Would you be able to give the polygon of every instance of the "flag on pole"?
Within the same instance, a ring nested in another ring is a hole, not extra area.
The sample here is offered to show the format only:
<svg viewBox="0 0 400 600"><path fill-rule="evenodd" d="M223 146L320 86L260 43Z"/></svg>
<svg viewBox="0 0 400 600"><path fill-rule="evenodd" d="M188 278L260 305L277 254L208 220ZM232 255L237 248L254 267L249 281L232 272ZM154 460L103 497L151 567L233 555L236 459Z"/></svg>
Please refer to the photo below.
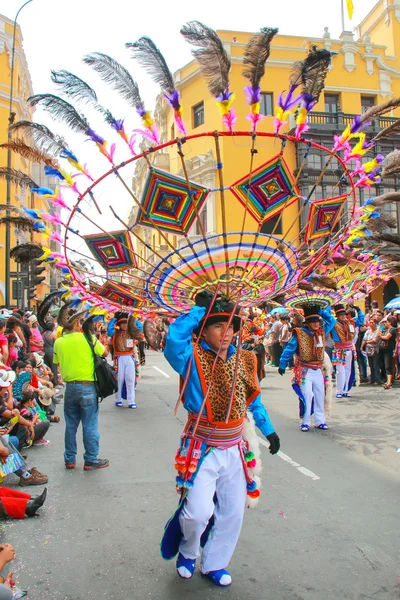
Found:
<svg viewBox="0 0 400 600"><path fill-rule="evenodd" d="M354 8L353 0L346 0L347 7L349 19L352 20L353 16Z"/></svg>

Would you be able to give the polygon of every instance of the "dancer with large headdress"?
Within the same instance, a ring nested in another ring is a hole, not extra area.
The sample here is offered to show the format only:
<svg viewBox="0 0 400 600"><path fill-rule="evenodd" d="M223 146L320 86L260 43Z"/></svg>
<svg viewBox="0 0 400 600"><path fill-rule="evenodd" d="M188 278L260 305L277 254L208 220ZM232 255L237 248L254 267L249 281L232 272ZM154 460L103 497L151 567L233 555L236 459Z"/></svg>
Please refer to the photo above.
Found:
<svg viewBox="0 0 400 600"><path fill-rule="evenodd" d="M297 360L294 371L294 377L292 383L293 388L300 400L301 431L308 432L310 428L311 415L314 414L314 427L327 431L328 426L325 422L325 390L323 368L325 356L324 344L325 336L331 332L335 324L335 319L328 310L321 310L319 305L311 304L303 304L303 309L305 321L303 326L294 328L292 337L281 355L279 366L279 373L283 376L290 359L296 354Z"/></svg>
<svg viewBox="0 0 400 600"><path fill-rule="evenodd" d="M204 547L200 569L218 586L228 586L232 580L227 568L239 537L246 503L246 494L252 499L259 497L259 485L250 472L256 467L255 454L244 440L243 431L247 410L251 411L258 427L270 442L270 453L277 454L280 443L261 400L261 392L257 375L257 363L255 354L232 345L234 334L240 333L242 322L234 303L204 291L196 295L196 306L171 324L167 336L165 355L170 364L181 377L181 398L189 415L176 458L177 488L182 497L177 511L167 525L161 548L163 557L170 560L178 553L177 570L180 577L191 578L195 570L196 559L200 556L200 547Z"/></svg>
<svg viewBox="0 0 400 600"><path fill-rule="evenodd" d="M332 361L336 368L336 398L349 397L349 392L352 387L355 380L355 368L354 352L358 329L364 322L364 316L360 308L355 306L357 313L356 319L352 319L346 312L346 307L342 304L336 304L334 308L336 319L336 323L332 331L332 335L334 346Z"/></svg>

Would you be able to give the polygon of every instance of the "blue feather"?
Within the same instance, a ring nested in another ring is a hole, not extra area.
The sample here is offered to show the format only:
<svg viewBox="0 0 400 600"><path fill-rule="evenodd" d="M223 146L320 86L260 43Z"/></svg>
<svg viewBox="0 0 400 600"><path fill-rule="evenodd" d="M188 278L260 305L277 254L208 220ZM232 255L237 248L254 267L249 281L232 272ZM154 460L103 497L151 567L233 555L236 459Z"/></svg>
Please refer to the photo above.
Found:
<svg viewBox="0 0 400 600"><path fill-rule="evenodd" d="M54 168L47 166L45 166L44 169L45 175L52 176L56 177L61 180L64 180L65 178L60 171Z"/></svg>
<svg viewBox="0 0 400 600"><path fill-rule="evenodd" d="M32 188L32 190L31 191L39 195L54 195L54 190L44 187L40 187L36 188Z"/></svg>

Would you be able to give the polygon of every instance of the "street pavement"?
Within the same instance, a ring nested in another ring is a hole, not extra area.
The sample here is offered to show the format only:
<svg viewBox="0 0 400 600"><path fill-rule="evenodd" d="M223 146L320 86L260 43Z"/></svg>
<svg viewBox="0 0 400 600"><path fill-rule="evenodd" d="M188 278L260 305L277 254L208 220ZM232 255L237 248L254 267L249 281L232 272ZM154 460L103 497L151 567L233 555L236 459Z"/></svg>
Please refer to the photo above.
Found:
<svg viewBox="0 0 400 600"><path fill-rule="evenodd" d="M33 448L28 451L30 463L49 475L48 498L39 518L4 522L1 527L1 542L14 544L17 555L14 567L20 587L29 590L29 600L139 599L164 600L206 600L223 597L233 600L248 598L267 600L383 600L400 597L399 531L399 491L400 437L398 389L385 391L363 387L356 389L351 399L338 402L334 407L328 432L313 430L306 434L299 431L296 399L290 388L290 374L281 377L271 368L262 384L264 401L281 440L281 453L273 457L269 454L266 440L262 449L263 471L262 496L257 509L247 511L241 537L230 567L233 583L229 589L218 588L197 573L191 581L180 580L176 575L174 561L166 562L160 558L159 545L164 525L176 507L174 459L186 412L181 408L176 418L173 413L178 394L178 378L161 355L150 351L137 388L138 410L116 408L112 399L105 399L100 408L101 457L110 459L110 467L96 472L84 472L81 455L75 471L65 471L63 463L63 422L51 426L47 436L51 446ZM16 485L17 479L10 475L7 485Z"/></svg>

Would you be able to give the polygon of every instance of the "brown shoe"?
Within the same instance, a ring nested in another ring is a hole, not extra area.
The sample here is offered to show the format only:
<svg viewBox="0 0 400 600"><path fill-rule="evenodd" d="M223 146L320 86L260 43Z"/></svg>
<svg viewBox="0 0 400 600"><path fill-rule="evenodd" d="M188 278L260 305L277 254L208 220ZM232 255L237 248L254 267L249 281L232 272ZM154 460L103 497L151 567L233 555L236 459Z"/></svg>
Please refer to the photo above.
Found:
<svg viewBox="0 0 400 600"><path fill-rule="evenodd" d="M46 484L48 481L48 476L39 472L35 467L30 468L30 473L31 473L30 477L26 478L21 477L19 483L20 486L41 485Z"/></svg>

